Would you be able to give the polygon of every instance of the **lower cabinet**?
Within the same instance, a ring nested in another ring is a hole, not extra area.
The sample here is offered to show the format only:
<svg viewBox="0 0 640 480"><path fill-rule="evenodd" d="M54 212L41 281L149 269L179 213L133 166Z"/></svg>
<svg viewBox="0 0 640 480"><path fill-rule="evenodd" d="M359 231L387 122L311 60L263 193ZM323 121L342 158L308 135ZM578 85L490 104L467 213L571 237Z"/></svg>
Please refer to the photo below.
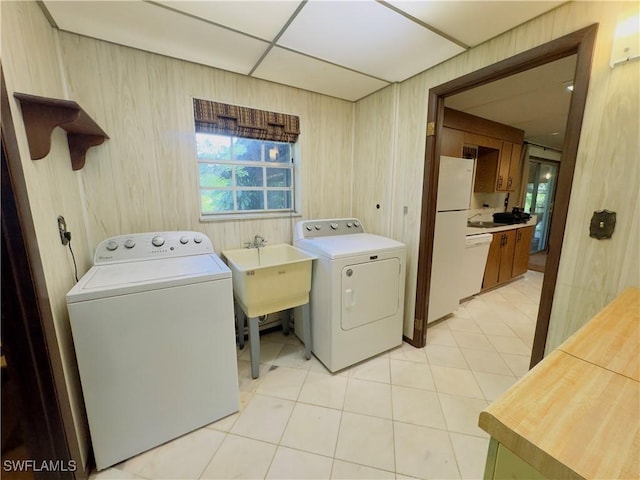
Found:
<svg viewBox="0 0 640 480"><path fill-rule="evenodd" d="M526 272L528 268L530 244L532 239L534 226L528 226L509 230L493 233L493 239L489 251L483 279L482 289L488 289L506 282Z"/></svg>
<svg viewBox="0 0 640 480"><path fill-rule="evenodd" d="M516 231L515 246L514 251L512 272L511 274L512 278L525 273L528 269L531 243L534 231L534 226L530 226L517 229Z"/></svg>
<svg viewBox="0 0 640 480"><path fill-rule="evenodd" d="M547 480L544 475L498 442L493 438L491 438L484 476L484 480L503 480L508 479L519 480Z"/></svg>

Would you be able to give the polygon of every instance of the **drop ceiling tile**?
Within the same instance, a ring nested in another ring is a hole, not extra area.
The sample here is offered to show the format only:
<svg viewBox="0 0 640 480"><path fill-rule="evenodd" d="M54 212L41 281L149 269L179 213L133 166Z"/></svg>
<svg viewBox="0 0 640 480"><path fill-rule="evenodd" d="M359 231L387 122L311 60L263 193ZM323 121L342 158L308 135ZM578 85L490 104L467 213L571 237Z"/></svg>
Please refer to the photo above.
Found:
<svg viewBox="0 0 640 480"><path fill-rule="evenodd" d="M45 1L45 5L60 29L111 42L244 74L248 74L268 46L266 43L196 19L174 13L166 9L144 2Z"/></svg>
<svg viewBox="0 0 640 480"><path fill-rule="evenodd" d="M274 47L253 74L255 77L351 101L355 101L388 85L387 82L373 78L303 55L278 47Z"/></svg>
<svg viewBox="0 0 640 480"><path fill-rule="evenodd" d="M563 1L439 1L413 1L389 0L389 3L414 17L469 46L475 46L558 6L567 2Z"/></svg>
<svg viewBox="0 0 640 480"><path fill-rule="evenodd" d="M463 51L463 48L447 40L379 3L369 0L351 2L308 2L295 18L279 40L278 44L352 69L388 81L401 81L449 58Z"/></svg>
<svg viewBox="0 0 640 480"><path fill-rule="evenodd" d="M162 1L158 3L188 14L203 18L211 22L267 40L272 41L284 26L299 5L298 1L279 1L273 0L251 1L239 1Z"/></svg>

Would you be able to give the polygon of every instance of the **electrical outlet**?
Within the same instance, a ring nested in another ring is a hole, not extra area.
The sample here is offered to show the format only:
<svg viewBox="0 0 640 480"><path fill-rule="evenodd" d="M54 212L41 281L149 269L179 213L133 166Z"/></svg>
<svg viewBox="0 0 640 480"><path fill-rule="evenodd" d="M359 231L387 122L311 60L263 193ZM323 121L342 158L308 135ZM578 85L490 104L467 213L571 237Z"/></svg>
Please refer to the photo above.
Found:
<svg viewBox="0 0 640 480"><path fill-rule="evenodd" d="M69 238L70 236L68 230L67 232L66 222L63 216L58 216L58 219L57 217L59 232L61 241L63 246L66 246L69 242Z"/></svg>

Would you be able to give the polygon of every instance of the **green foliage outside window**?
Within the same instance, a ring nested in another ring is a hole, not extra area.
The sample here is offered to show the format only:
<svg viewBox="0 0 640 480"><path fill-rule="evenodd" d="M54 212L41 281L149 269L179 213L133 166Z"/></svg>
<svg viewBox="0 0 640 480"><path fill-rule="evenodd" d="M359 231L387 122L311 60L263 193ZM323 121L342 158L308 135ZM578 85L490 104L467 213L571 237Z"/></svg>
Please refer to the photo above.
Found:
<svg viewBox="0 0 640 480"><path fill-rule="evenodd" d="M294 191L293 178L292 147L290 143L265 141L211 134L196 133L196 141L202 214L281 211L293 211L293 195Z"/></svg>

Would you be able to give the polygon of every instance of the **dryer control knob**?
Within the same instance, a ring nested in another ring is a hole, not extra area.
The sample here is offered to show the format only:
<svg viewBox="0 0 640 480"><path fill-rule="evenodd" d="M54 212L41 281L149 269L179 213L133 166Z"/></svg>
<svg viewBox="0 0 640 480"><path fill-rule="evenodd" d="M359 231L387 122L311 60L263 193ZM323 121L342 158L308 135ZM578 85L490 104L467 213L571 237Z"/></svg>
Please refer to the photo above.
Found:
<svg viewBox="0 0 640 480"><path fill-rule="evenodd" d="M308 231L312 231L313 229L314 228L310 225L306 225L306 230Z"/></svg>
<svg viewBox="0 0 640 480"><path fill-rule="evenodd" d="M131 249L132 248L136 245L134 240L132 239L127 239L124 244L124 245L127 249Z"/></svg>
<svg viewBox="0 0 640 480"><path fill-rule="evenodd" d="M160 247L164 245L165 241L165 240L163 237L159 236L155 236L152 238L152 242L153 246Z"/></svg>
<svg viewBox="0 0 640 480"><path fill-rule="evenodd" d="M360 225L360 223L356 221L355 223L354 221L354 226L357 227L361 226Z"/></svg>
<svg viewBox="0 0 640 480"><path fill-rule="evenodd" d="M346 224L348 228L352 228L353 227L353 223L351 222L349 222Z"/></svg>
<svg viewBox="0 0 640 480"><path fill-rule="evenodd" d="M115 251L118 247L117 241L111 240L107 242L106 246L107 250L111 251Z"/></svg>
<svg viewBox="0 0 640 480"><path fill-rule="evenodd" d="M194 241L196 244L200 244L203 240L204 239L200 236L196 236L194 237Z"/></svg>
<svg viewBox="0 0 640 480"><path fill-rule="evenodd" d="M185 236L181 236L180 239L180 243L184 245L188 243L189 241L189 237Z"/></svg>
<svg viewBox="0 0 640 480"><path fill-rule="evenodd" d="M339 225L337 224L339 223L331 223L330 226L332 230L337 230Z"/></svg>
<svg viewBox="0 0 640 480"><path fill-rule="evenodd" d="M320 224L316 224L315 227L316 230L320 230L321 229L321 225Z"/></svg>

